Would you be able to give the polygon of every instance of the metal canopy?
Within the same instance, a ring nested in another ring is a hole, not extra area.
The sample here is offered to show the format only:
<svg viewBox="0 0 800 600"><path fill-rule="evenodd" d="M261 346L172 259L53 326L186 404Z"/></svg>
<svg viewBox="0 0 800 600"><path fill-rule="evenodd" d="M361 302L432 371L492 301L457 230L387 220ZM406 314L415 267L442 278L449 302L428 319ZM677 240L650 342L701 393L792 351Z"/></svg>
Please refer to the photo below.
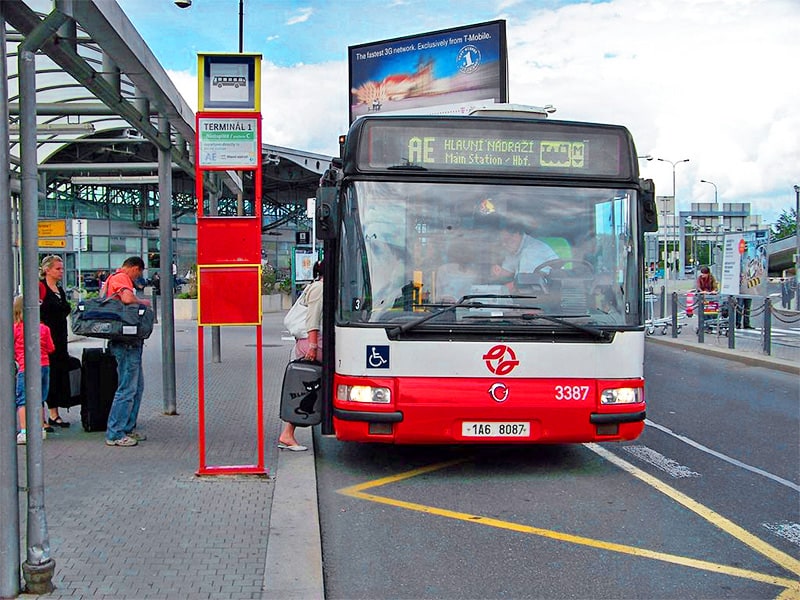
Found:
<svg viewBox="0 0 800 600"><path fill-rule="evenodd" d="M192 149L195 133L194 114L148 46L116 2L109 0L2 0L4 4L4 15L7 23L8 95L12 191L18 192L19 140L15 132L19 103L17 48L48 14L58 11L69 18L53 37L43 44L36 61L37 162L48 189L62 189L76 175L156 175L158 148L171 152L175 209L184 214L193 202L194 159ZM332 158L263 144L264 164L262 180L266 230L304 215L306 198L314 195L320 176ZM218 192L220 197L235 199L243 184L235 172L221 173L223 186ZM167 120L171 135L160 134L156 122L160 116ZM217 191L213 181L206 185L211 192Z"/></svg>
<svg viewBox="0 0 800 600"><path fill-rule="evenodd" d="M191 158L180 138L192 140L194 134L192 111L171 83L149 49L116 3L93 0L55 2L55 6L45 0L7 0L5 4L5 18L14 30L7 33L7 56L16 59L18 45L51 13L57 11L71 18L58 31L57 35L46 41L38 58L36 79L37 127L48 124L52 131L38 137L38 161L41 165L72 139L84 138L91 134L132 128L156 146L172 152L173 161L188 175L193 173ZM9 60L9 84L10 134L14 131L15 104L20 99L15 61ZM173 140L159 134L158 127L151 122L151 114L164 116L177 137L173 148ZM12 136L11 163L18 157L18 145ZM128 35L135 50L122 41L120 33ZM140 61L133 55L133 51L140 52ZM153 69L156 75L147 74L147 69ZM159 82L166 82L169 87L160 87ZM81 115L80 107L88 109Z"/></svg>

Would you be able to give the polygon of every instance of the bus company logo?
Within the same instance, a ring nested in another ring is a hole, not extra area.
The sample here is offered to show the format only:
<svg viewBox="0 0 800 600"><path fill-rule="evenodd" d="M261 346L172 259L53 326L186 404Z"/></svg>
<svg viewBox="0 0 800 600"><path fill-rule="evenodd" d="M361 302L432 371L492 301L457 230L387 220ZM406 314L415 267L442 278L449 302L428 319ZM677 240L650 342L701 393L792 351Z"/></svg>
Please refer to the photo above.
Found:
<svg viewBox="0 0 800 600"><path fill-rule="evenodd" d="M500 376L509 374L519 363L515 353L512 348L503 344L498 344L493 347L482 357L489 371L494 374Z"/></svg>

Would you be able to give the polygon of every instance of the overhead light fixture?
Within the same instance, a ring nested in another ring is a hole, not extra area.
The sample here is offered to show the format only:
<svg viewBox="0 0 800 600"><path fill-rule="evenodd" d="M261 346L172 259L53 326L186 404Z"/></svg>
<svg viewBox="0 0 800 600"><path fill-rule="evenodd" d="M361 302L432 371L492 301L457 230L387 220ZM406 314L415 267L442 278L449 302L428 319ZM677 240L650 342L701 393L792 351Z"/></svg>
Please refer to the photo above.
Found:
<svg viewBox="0 0 800 600"><path fill-rule="evenodd" d="M104 185L108 186L115 185L126 185L153 184L159 182L159 176L155 175L153 176L75 176L71 177L71 183L75 184L92 185Z"/></svg>
<svg viewBox="0 0 800 600"><path fill-rule="evenodd" d="M41 123L36 125L36 131L37 135L77 134L82 133L86 134L95 132L95 127L93 123ZM20 130L19 123L13 123L9 125L9 134L19 134Z"/></svg>

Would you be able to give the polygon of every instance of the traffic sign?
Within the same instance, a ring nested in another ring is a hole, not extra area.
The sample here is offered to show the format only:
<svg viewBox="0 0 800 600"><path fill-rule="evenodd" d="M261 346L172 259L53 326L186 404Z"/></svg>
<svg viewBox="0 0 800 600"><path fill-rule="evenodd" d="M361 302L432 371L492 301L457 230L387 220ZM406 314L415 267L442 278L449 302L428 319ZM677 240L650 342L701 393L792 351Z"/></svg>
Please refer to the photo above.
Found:
<svg viewBox="0 0 800 600"><path fill-rule="evenodd" d="M88 251L88 224L86 219L72 219L71 222L72 246L74 251Z"/></svg>

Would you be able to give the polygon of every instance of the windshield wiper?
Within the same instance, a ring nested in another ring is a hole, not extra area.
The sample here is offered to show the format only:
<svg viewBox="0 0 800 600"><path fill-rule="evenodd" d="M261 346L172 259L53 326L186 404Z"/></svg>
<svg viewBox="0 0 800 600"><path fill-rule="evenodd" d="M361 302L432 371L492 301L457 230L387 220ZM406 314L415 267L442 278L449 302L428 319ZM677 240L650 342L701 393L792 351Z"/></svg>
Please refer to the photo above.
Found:
<svg viewBox="0 0 800 600"><path fill-rule="evenodd" d="M447 305L445 307L403 324L387 331L388 338L394 338L401 333L407 332L421 324L446 313L464 307L468 308L485 307L484 303L472 301L470 296L464 296L454 304Z"/></svg>
<svg viewBox="0 0 800 600"><path fill-rule="evenodd" d="M608 332L600 329L566 320L568 318L584 318L590 315L569 315L557 316L542 314L532 314L528 313L520 316L523 320L543 320L562 325L582 331L591 335L599 339L609 339Z"/></svg>
<svg viewBox="0 0 800 600"><path fill-rule="evenodd" d="M429 313L417 319L413 320L387 331L387 335L391 338L408 331L430 320L448 312L461 308L511 309L541 310L535 306L523 306L516 304L508 304L490 303L475 301L476 298L497 299L510 299L514 300L525 299L535 299L537 296L525 295L472 294L463 296L455 303L446 306L437 311Z"/></svg>

